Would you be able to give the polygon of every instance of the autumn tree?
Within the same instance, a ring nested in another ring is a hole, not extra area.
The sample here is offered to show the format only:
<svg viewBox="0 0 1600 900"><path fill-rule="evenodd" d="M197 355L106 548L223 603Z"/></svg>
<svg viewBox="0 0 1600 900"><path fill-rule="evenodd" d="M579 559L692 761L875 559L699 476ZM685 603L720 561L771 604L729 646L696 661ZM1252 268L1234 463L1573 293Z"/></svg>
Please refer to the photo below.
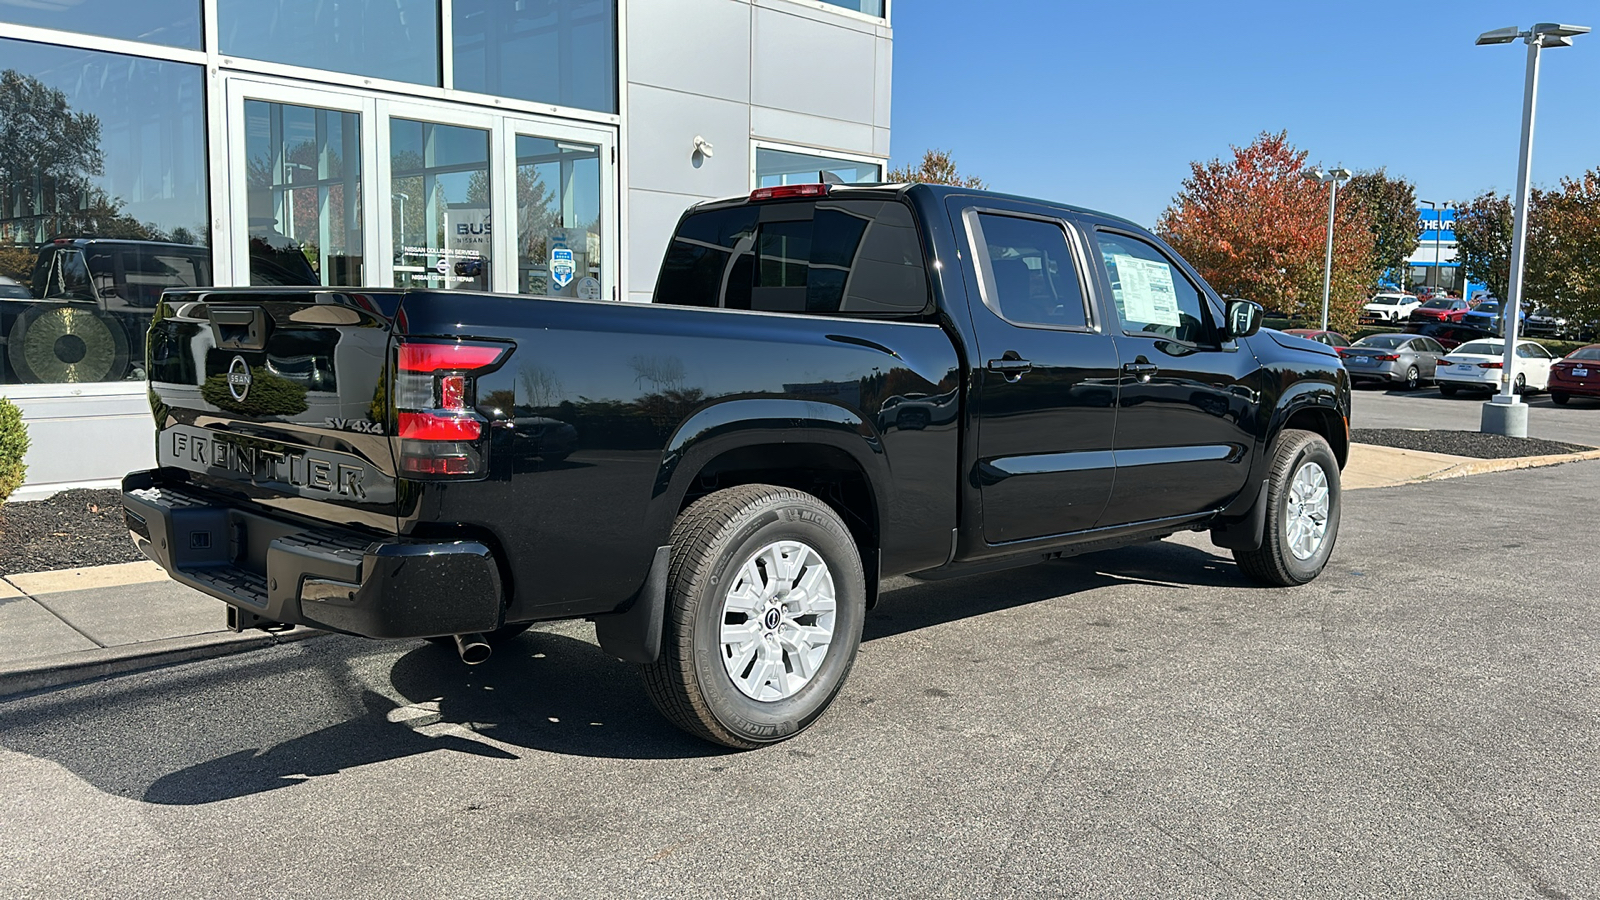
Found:
<svg viewBox="0 0 1600 900"><path fill-rule="evenodd" d="M1568 318L1584 322L1600 319L1600 169L1594 169L1574 178L1563 178L1557 190L1536 191L1530 210L1532 214L1525 271L1524 304L1531 308L1544 306L1555 309Z"/></svg>
<svg viewBox="0 0 1600 900"><path fill-rule="evenodd" d="M1372 263L1380 274L1392 273L1398 284L1405 284L1410 258L1419 245L1417 204L1414 184L1403 178L1391 178L1382 167L1374 171L1357 173L1341 190L1341 195L1348 195L1350 202L1361 209L1368 221L1373 240Z"/></svg>
<svg viewBox="0 0 1600 900"><path fill-rule="evenodd" d="M1487 191L1467 203L1457 205L1454 229L1458 252L1467 280L1485 284L1490 294L1500 298L1508 298L1513 219L1513 208L1508 196Z"/></svg>
<svg viewBox="0 0 1600 900"><path fill-rule="evenodd" d="M919 164L915 166L908 165L888 172L887 181L895 183L919 183L952 185L976 189L986 189L986 183L979 177L961 175L949 151L929 148L924 154Z"/></svg>
<svg viewBox="0 0 1600 900"><path fill-rule="evenodd" d="M1218 292L1252 299L1291 316L1320 319L1328 189L1303 177L1308 153L1295 148L1283 133L1263 133L1247 147L1232 147L1232 158L1191 163L1191 174L1158 222L1158 229ZM1364 207L1341 192L1334 223L1335 240L1329 318L1332 329L1353 328L1370 286L1378 274L1374 260L1372 227Z"/></svg>

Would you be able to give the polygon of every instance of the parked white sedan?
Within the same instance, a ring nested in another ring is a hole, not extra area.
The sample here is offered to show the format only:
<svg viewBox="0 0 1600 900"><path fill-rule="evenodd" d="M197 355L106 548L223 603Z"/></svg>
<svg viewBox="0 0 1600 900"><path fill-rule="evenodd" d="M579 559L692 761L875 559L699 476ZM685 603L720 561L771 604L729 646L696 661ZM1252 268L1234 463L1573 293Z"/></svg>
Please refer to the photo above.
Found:
<svg viewBox="0 0 1600 900"><path fill-rule="evenodd" d="M1435 376L1441 393L1447 396L1466 390L1496 392L1501 389L1505 341L1484 339L1467 342L1455 348L1439 361ZM1548 389L1550 369L1555 357L1545 348L1534 341L1518 340L1516 347L1516 356L1513 367L1513 388L1516 393Z"/></svg>

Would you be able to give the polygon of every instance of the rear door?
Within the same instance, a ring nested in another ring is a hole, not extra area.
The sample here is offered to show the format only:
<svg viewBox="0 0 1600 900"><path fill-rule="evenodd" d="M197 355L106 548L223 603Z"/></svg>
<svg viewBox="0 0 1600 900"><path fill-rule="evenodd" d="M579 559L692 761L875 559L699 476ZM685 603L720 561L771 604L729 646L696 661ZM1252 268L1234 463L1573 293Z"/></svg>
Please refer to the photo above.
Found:
<svg viewBox="0 0 1600 900"><path fill-rule="evenodd" d="M390 341L401 298L400 292L354 293L324 289L239 290L167 293L157 309L149 335L150 387L157 426L157 465L186 471L193 483L304 516L393 531L397 499L394 461L389 441Z"/></svg>
<svg viewBox="0 0 1600 900"><path fill-rule="evenodd" d="M1093 528L1111 494L1118 358L1111 340L1100 331L1101 317L1085 274L1087 262L1081 234L1047 209L984 198L982 207L959 195L949 199L951 217L966 245L962 263L968 285L978 286L968 305L978 346L976 360L977 459L970 477L980 490L983 539L992 546Z"/></svg>

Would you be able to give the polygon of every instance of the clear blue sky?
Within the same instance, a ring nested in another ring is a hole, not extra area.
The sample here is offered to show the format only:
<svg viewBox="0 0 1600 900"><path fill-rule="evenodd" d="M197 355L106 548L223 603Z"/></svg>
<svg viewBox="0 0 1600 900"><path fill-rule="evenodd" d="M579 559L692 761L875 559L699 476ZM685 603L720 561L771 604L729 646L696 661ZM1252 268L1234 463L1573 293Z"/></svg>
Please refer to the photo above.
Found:
<svg viewBox="0 0 1600 900"><path fill-rule="evenodd" d="M1189 174L1189 163L1228 155L1230 145L1247 145L1259 132L1281 130L1316 163L1387 171L1415 182L1419 199L1461 200L1491 189L1509 193L1515 182L1526 50L1522 43L1475 48L1476 35L1497 27L1552 21L1600 27L1600 4L1589 0L1534 2L1366 0L1335 4L1251 0L1090 3L1062 0L895 0L891 165L912 161L930 146L951 150L961 171L983 177L993 189L1073 203L1153 224ZM1532 181L1540 187L1600 166L1600 33L1542 53Z"/></svg>

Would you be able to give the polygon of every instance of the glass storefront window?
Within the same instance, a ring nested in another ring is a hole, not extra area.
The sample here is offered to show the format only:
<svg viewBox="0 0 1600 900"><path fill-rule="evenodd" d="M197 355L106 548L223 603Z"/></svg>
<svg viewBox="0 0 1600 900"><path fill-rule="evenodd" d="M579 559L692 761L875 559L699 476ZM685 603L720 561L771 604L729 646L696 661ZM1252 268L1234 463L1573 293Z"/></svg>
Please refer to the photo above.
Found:
<svg viewBox="0 0 1600 900"><path fill-rule="evenodd" d="M518 263L518 292L538 295L601 299L601 230L600 225L601 177L599 147L518 134L516 141L517 167Z"/></svg>
<svg viewBox="0 0 1600 900"><path fill-rule="evenodd" d="M201 0L22 0L0 0L0 21L30 26L193 49L201 49Z"/></svg>
<svg viewBox="0 0 1600 900"><path fill-rule="evenodd" d="M439 85L439 17L437 0L217 0L220 49L223 54L404 82Z"/></svg>
<svg viewBox="0 0 1600 900"><path fill-rule="evenodd" d="M566 0L562 2L505 2L501 0L453 0L453 86L458 89L610 113L617 112L615 0Z"/></svg>
<svg viewBox="0 0 1600 900"><path fill-rule="evenodd" d="M6 338L0 377L5 382L87 382L143 379L142 337L161 289L211 283L202 67L0 38L0 139L8 149L0 157L0 334Z"/></svg>
<svg viewBox="0 0 1600 900"><path fill-rule="evenodd" d="M250 279L252 285L362 285L362 240L360 114L253 100L244 103Z"/></svg>
<svg viewBox="0 0 1600 900"><path fill-rule="evenodd" d="M884 17L885 11L885 0L822 0L820 1L831 5L877 17Z"/></svg>
<svg viewBox="0 0 1600 900"><path fill-rule="evenodd" d="M395 286L489 290L493 244L490 214L492 184L489 163L489 131L475 128L395 118L390 119L390 188L395 256L394 274Z"/></svg>
<svg viewBox="0 0 1600 900"><path fill-rule="evenodd" d="M824 182L831 183L869 183L881 181L882 165L875 162L862 162L767 148L756 148L756 187L770 187L791 184Z"/></svg>

